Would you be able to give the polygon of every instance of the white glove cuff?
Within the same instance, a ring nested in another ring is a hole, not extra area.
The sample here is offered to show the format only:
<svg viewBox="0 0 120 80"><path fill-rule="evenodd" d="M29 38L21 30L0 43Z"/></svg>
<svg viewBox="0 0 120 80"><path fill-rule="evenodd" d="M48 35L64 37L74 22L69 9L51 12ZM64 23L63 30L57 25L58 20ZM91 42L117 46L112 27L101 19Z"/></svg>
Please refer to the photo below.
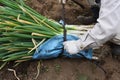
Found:
<svg viewBox="0 0 120 80"><path fill-rule="evenodd" d="M82 38L81 42L81 46L80 46L82 50L85 49L98 47L97 43L95 42L93 38L88 34L90 33L85 34L87 35L82 36L81 40Z"/></svg>

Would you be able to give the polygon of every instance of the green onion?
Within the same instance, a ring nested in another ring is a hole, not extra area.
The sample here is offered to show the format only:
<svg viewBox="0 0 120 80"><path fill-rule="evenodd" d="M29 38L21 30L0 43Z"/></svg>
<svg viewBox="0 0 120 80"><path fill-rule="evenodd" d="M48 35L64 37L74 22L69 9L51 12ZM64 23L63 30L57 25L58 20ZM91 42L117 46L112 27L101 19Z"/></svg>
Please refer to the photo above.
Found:
<svg viewBox="0 0 120 80"><path fill-rule="evenodd" d="M32 60L32 56L34 53L36 48L43 43L48 39L52 37L63 33L63 30L62 25L55 21L47 18L44 16L43 16L25 4L23 0L0 0L0 4L2 4L5 6L0 6L0 62L1 60L4 64L0 67L1 69L7 62L12 61L18 62L17 64L28 60ZM66 25L68 26L66 26L68 34L69 33L72 33L78 35L80 35L82 30L82 33L86 32L87 30L91 28L92 27L78 27Z"/></svg>

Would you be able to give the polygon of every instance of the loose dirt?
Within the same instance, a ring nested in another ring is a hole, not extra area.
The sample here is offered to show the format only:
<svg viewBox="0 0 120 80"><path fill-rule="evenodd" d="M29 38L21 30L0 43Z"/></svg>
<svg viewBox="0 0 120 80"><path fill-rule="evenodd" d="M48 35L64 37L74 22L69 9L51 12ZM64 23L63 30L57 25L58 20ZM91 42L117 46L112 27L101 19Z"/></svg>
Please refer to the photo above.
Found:
<svg viewBox="0 0 120 80"><path fill-rule="evenodd" d="M0 71L0 80L17 80L13 73L13 72L8 71L8 67L9 68L16 70L16 73L20 80L120 80L120 64L119 60L113 59L111 55L109 54L110 52L107 47L102 48L102 49L95 51L96 55L100 56L102 58L100 64L100 66L104 68L107 73L106 74L98 67L87 60L83 59L67 59L62 57L60 58L48 60L32 61L25 62L21 64L16 67L12 67L13 65L13 63L11 62L4 68ZM58 2L58 0L30 0L26 3L40 13L48 18L58 21L61 19L62 19L61 16L62 15L61 6ZM82 15L86 15L90 12L89 7L87 7L84 9L83 9L79 6L75 4L71 1L68 1L66 5L66 23L69 24L80 24L78 20L76 20L77 16ZM88 6L88 5L85 0L81 0L82 4L86 6Z"/></svg>

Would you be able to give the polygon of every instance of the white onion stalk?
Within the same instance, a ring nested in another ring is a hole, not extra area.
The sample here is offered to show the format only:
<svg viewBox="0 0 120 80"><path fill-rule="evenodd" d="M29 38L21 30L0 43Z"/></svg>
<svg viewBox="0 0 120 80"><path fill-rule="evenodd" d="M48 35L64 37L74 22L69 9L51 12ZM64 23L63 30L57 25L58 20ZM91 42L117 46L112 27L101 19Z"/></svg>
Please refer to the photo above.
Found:
<svg viewBox="0 0 120 80"><path fill-rule="evenodd" d="M66 25L67 31L68 34L72 34L77 36L81 36L82 35L93 28L94 25Z"/></svg>

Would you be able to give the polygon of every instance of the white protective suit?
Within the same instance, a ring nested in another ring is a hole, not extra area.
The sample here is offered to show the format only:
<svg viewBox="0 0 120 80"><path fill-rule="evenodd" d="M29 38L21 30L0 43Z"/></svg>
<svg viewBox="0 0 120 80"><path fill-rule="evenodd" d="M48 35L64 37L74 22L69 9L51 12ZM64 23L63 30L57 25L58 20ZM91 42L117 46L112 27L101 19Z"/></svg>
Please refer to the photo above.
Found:
<svg viewBox="0 0 120 80"><path fill-rule="evenodd" d="M96 23L93 29L89 31L84 35L81 38L81 40L75 41L67 41L63 43L65 44L63 44L65 49L71 54L75 54L79 51L87 48L95 48L101 46L103 46L101 45L108 41L111 41L116 44L120 45L120 0L101 0L101 5L100 9L99 18L97 19L98 23Z"/></svg>
<svg viewBox="0 0 120 80"><path fill-rule="evenodd" d="M120 0L101 0L101 5L100 10L99 17L97 21L99 22L97 23L96 23L93 29L89 31L86 35L84 35L82 39L83 43L85 43L84 46L87 46L94 43L95 44L91 46L93 47L95 46L99 46L101 45L107 41L111 40L112 42L117 44L120 45Z"/></svg>

